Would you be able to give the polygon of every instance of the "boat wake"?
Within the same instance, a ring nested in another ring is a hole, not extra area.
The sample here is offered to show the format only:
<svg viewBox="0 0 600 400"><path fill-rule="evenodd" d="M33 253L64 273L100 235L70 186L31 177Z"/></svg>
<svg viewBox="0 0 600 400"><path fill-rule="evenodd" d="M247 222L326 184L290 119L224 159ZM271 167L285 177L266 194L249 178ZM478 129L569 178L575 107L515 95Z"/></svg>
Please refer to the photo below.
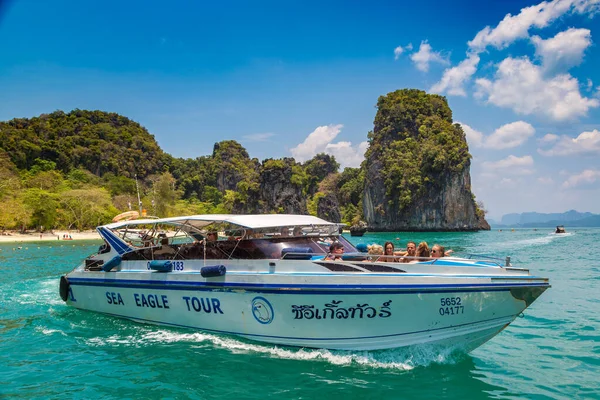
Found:
<svg viewBox="0 0 600 400"><path fill-rule="evenodd" d="M573 232L569 232L561 233L552 232L548 234L551 235L555 237L565 237L572 236L573 234Z"/></svg>
<svg viewBox="0 0 600 400"><path fill-rule="evenodd" d="M139 347L152 346L157 344L172 343L190 344L192 349L205 351L211 347L225 349L234 354L251 354L290 360L324 362L338 366L363 366L369 368L377 368L406 371L419 367L425 367L432 364L454 364L464 359L466 353L455 350L433 346L417 346L387 350L369 351L350 351L285 347L252 343L230 337L201 332L186 333L167 330L150 330L142 329L141 333L134 336L117 334L107 337L97 337L88 339L87 344L91 346L132 346Z"/></svg>
<svg viewBox="0 0 600 400"><path fill-rule="evenodd" d="M517 250L525 248L532 246L537 246L551 244L555 240L559 238L564 237L571 236L573 233L556 234L552 232L545 235L533 238L521 240L508 241L496 244L497 249L501 251L505 249Z"/></svg>

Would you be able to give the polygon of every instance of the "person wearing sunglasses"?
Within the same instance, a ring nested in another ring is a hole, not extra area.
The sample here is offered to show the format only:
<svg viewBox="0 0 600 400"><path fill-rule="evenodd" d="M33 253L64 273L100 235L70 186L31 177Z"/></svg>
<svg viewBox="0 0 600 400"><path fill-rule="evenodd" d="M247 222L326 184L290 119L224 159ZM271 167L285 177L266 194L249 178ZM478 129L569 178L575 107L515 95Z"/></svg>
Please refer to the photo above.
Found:
<svg viewBox="0 0 600 400"><path fill-rule="evenodd" d="M436 258L444 257L445 256L449 256L453 251L454 250L450 250L446 251L444 247L438 244L436 244L432 247L431 252L431 257Z"/></svg>

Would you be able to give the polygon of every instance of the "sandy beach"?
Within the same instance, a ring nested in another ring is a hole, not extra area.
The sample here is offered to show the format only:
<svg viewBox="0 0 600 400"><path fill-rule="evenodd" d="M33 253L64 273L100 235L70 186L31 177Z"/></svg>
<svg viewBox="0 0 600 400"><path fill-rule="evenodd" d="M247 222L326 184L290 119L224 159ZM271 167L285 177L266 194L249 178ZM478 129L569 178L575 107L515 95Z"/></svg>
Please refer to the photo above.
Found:
<svg viewBox="0 0 600 400"><path fill-rule="evenodd" d="M27 242L50 241L56 242L61 241L70 242L78 240L99 240L101 239L99 235L96 231L85 231L81 232L77 231L59 231L57 230L52 233L48 232L42 234L33 232L33 233L22 234L17 232L7 231L3 234L0 234L0 243L18 243ZM65 239L65 234L67 238L70 237L70 239Z"/></svg>

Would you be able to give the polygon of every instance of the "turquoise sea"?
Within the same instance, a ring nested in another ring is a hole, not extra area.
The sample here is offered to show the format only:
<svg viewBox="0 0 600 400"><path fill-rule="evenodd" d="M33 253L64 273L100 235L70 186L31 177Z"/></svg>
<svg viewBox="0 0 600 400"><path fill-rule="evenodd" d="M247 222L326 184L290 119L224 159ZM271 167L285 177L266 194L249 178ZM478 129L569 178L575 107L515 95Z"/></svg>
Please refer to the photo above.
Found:
<svg viewBox="0 0 600 400"><path fill-rule="evenodd" d="M533 274L550 278L552 286L517 320L491 341L469 354L436 351L426 348L369 352L354 352L288 348L250 342L233 337L174 328L145 325L70 308L61 301L58 292L59 277L73 268L83 258L97 249L99 242L49 243L0 244L0 398L51 399L160 399L392 399L600 399L600 261L596 247L600 242L600 229L567 228L567 235L554 235L547 229L508 230L471 233L393 233L367 234L361 238L349 238L355 243L381 243L390 239L402 247L410 240L442 244L460 254L473 253L504 257L510 254L514 265L530 269Z"/></svg>

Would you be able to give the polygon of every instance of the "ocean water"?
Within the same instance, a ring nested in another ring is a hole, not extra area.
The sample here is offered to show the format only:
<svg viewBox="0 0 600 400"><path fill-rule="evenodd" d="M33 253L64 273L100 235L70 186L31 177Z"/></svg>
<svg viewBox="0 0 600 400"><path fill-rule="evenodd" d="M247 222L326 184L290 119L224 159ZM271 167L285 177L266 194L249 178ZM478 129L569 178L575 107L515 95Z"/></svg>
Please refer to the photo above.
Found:
<svg viewBox="0 0 600 400"><path fill-rule="evenodd" d="M461 255L472 253L503 257L510 254L514 265L527 268L534 274L550 278L552 286L519 318L491 341L469 354L443 351L426 347L367 352L336 351L290 348L251 342L234 337L168 327L146 325L67 307L57 294L59 277L97 249L99 242L49 243L0 244L0 399L74 399L265 399L430 399L600 399L600 261L596 248L600 242L600 229L569 229L566 235L553 235L549 229L528 229L465 233L367 233L363 238L348 238L355 243L380 243L390 240L402 247L410 240L441 244Z"/></svg>

